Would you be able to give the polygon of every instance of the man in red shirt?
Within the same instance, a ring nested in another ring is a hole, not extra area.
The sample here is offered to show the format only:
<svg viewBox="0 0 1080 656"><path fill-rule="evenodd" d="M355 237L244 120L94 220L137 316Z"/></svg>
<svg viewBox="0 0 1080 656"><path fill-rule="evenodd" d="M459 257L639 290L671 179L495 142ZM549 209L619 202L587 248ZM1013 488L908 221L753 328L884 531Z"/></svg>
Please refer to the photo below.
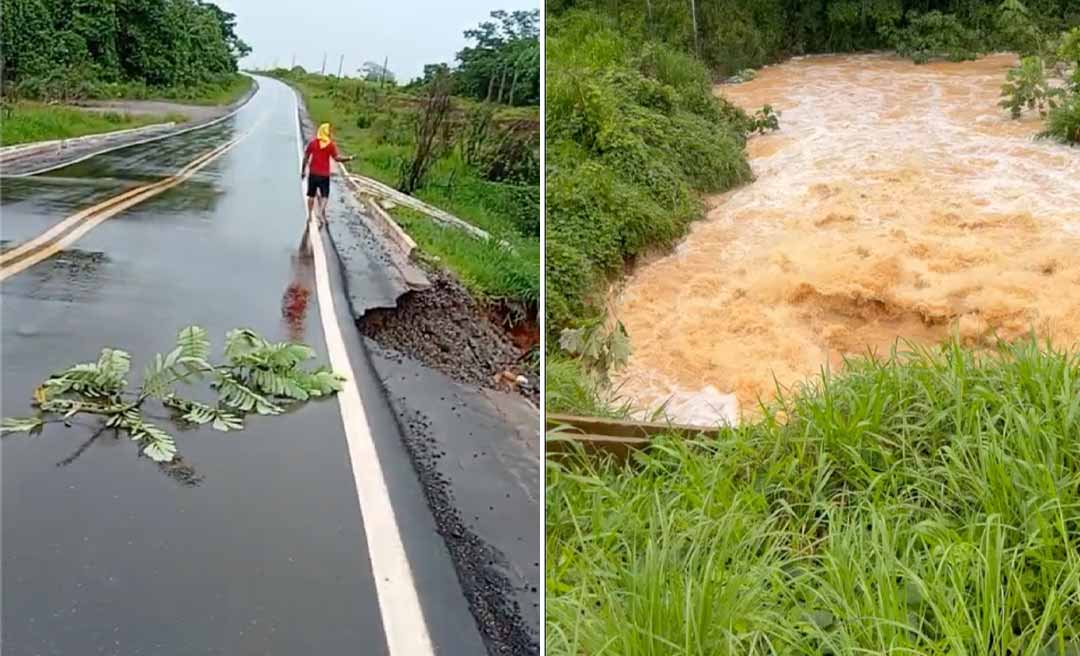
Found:
<svg viewBox="0 0 1080 656"><path fill-rule="evenodd" d="M319 206L319 226L324 227L326 220L326 208L329 192L331 169L331 158L340 162L352 161L353 157L340 157L336 145L330 138L330 125L326 122L319 126L316 138L307 144L301 169L301 176L302 180L306 174L308 179L307 194L307 211L310 218L315 201L316 191L320 193ZM310 161L310 172L308 175L309 163Z"/></svg>

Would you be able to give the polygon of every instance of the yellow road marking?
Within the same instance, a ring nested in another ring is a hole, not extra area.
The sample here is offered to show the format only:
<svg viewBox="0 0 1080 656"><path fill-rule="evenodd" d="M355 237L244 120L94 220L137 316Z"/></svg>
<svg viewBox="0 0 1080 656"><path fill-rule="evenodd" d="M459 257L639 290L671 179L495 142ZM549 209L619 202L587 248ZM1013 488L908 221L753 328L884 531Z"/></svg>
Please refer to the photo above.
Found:
<svg viewBox="0 0 1080 656"><path fill-rule="evenodd" d="M169 182L210 156L229 144L227 143L203 154L168 178L140 186L122 193L83 210L61 221L44 233L22 244L18 247L0 255L0 264L20 257L26 253L35 250L60 234L79 221L97 212L107 208L126 199Z"/></svg>
<svg viewBox="0 0 1080 656"><path fill-rule="evenodd" d="M182 183L251 134L260 121L252 129L236 138L203 154L168 178L127 191L68 217L44 233L12 250L0 255L0 264L17 258L21 259L0 269L0 282L49 257L78 240L84 234L104 221L127 209Z"/></svg>

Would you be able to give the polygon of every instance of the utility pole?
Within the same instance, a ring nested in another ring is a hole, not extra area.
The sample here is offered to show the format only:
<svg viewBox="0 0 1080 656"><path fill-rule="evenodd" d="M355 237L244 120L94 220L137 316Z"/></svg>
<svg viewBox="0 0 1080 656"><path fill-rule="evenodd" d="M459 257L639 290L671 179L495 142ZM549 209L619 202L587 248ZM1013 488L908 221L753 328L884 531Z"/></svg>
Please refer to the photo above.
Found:
<svg viewBox="0 0 1080 656"><path fill-rule="evenodd" d="M342 69L343 64L344 54L342 54L339 60L339 66L337 76L340 80L341 77Z"/></svg>
<svg viewBox="0 0 1080 656"><path fill-rule="evenodd" d="M694 35L695 54L700 58L700 52L696 11L696 0L690 0L690 5L692 16L692 23Z"/></svg>
<svg viewBox="0 0 1080 656"><path fill-rule="evenodd" d="M292 56L291 64L290 69L295 68L295 61L296 57L295 52Z"/></svg>
<svg viewBox="0 0 1080 656"><path fill-rule="evenodd" d="M324 75L325 73L326 58L327 56L325 52L324 53L324 57L322 62L322 66L320 71L320 75Z"/></svg>
<svg viewBox="0 0 1080 656"><path fill-rule="evenodd" d="M388 67L388 55L384 58L384 62L381 78L380 88L384 88L388 72L387 65Z"/></svg>

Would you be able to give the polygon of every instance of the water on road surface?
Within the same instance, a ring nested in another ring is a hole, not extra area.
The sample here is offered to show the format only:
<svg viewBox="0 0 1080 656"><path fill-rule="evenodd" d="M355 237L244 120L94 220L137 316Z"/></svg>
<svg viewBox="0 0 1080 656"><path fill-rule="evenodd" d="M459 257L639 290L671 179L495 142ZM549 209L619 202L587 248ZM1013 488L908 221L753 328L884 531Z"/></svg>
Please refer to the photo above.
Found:
<svg viewBox="0 0 1080 656"><path fill-rule="evenodd" d="M1022 336L1032 329L1063 344L1080 338L1080 150L1031 137L1042 127L1037 115L1014 122L998 105L1000 85L1016 58L1000 54L972 62L922 65L882 55L803 57L763 70L753 82L719 87L716 91L750 111L768 102L781 112L781 131L752 139L748 146L756 182L710 200L707 218L696 224L673 253L638 268L615 299L614 313L625 323L635 352L619 378L620 392L645 408L672 399L667 412L682 421L701 423L753 413L758 397L772 398L777 382L786 388L816 375L824 366L839 367L845 354L888 351L899 337L928 345L955 333L969 345Z"/></svg>
<svg viewBox="0 0 1080 656"><path fill-rule="evenodd" d="M366 534L355 478L371 471L351 465L338 399L314 401L278 417L248 417L244 431L220 433L206 427L179 430L163 409L149 409L150 419L173 432L186 469L164 470L138 454L138 446L109 432L97 437L93 420L50 425L39 436L7 435L2 442L3 640L5 656L48 654L191 655L389 653L376 576L389 580L369 555L369 545L388 536ZM28 241L79 210L141 184L169 176L200 155L242 134L250 135L189 180L103 222L66 249L2 281L2 415L29 416L33 389L52 373L78 362L93 361L106 345L132 352L131 386L136 386L151 355L171 350L178 330L193 323L208 329L219 358L226 330L248 326L272 340L295 339L311 345L325 364L329 348L319 318L326 296L314 293L310 260L296 257L305 221L300 185L295 95L285 84L261 78L259 91L237 115L213 127L101 155L39 176L3 180L1 239L9 248ZM440 654L479 654L482 645L374 374L354 365L364 361L356 332L345 335L352 377L361 393L384 473L426 620ZM335 309L346 306L337 280ZM206 388L191 393L208 401Z"/></svg>

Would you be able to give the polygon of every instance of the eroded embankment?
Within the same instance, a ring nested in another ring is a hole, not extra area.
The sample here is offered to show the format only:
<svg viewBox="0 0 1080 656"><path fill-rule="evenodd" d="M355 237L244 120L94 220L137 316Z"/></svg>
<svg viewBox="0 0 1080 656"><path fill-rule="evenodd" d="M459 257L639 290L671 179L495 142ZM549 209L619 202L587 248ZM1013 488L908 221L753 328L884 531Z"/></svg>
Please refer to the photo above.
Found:
<svg viewBox="0 0 1080 656"><path fill-rule="evenodd" d="M395 308L370 310L356 322L362 333L385 347L398 351L463 383L503 391L520 393L535 403L539 402L538 373L516 341L514 330L498 324L470 295L461 283L450 273L431 267L426 272L433 285L428 289L408 292L398 300Z"/></svg>
<svg viewBox="0 0 1080 656"><path fill-rule="evenodd" d="M788 387L817 374L824 365L839 366L844 355L889 350L899 338L932 344L955 332L970 345L1020 336L1033 329L1063 345L1080 340L1080 149L1031 138L1041 127L1037 116L1014 122L996 105L1003 77L1016 58L1002 54L971 62L918 66L887 56L805 57L763 70L755 81L716 90L746 109L770 103L782 112L780 132L750 140L749 151L757 182L710 200L710 211L674 253L643 266L629 278L614 304L614 312L627 327L635 353L618 381L620 392L645 407L674 397L668 411L683 421L710 421L752 410L758 396L772 397L777 382Z"/></svg>

